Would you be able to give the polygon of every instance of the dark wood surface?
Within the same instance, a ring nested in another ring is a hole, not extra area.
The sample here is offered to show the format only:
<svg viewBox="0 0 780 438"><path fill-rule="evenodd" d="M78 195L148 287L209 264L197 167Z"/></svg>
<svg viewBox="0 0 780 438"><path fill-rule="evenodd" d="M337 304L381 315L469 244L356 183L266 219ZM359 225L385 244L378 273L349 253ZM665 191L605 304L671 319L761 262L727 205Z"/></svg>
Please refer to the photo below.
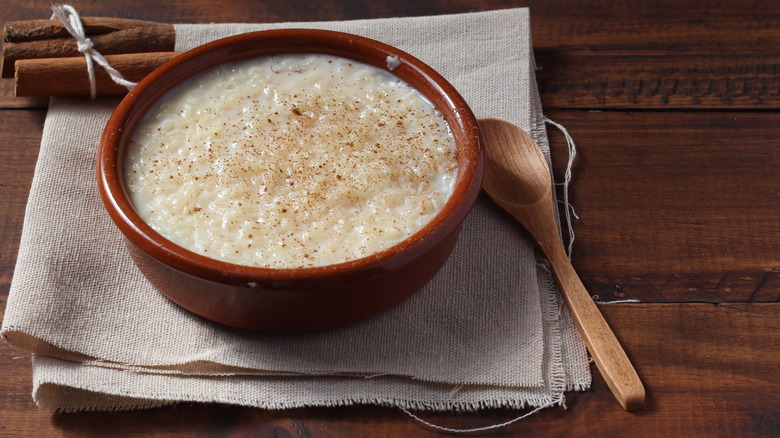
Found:
<svg viewBox="0 0 780 438"><path fill-rule="evenodd" d="M578 214L573 262L590 291L601 301L636 299L641 303L599 305L647 386L648 402L641 410L629 414L620 409L595 369L592 390L567 396L567 409L547 409L488 436L723 436L780 437L780 176L780 3L768 1L687 1L554 0L520 1L481 0L428 2L303 0L294 2L137 0L133 2L109 1L74 3L82 14L175 22L286 21L369 18L464 12L522 6L530 6L539 84L547 116L565 125L579 146L571 195ZM221 436L366 437L433 436L438 434L394 409L368 407L274 411L225 406L187 404L141 412L61 414L38 410L31 399L30 360L24 353L0 343L0 436ZM0 306L4 310L16 258L27 196L34 169L47 100L12 98L10 80L3 80L0 86ZM518 411L492 410L476 414L427 414L423 417L448 427L465 428L499 423L519 415ZM48 1L1 0L0 22L48 17ZM562 175L567 146L561 134L550 130L557 175Z"/></svg>

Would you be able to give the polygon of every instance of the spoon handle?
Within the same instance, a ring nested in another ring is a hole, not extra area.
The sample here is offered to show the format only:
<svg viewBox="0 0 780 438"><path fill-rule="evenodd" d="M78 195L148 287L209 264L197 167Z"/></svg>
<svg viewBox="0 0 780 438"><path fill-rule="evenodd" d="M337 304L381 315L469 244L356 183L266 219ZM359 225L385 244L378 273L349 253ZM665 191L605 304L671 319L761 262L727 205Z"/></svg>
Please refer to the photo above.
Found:
<svg viewBox="0 0 780 438"><path fill-rule="evenodd" d="M634 368L622 347L575 271L564 249L556 228L545 226L554 220L551 215L536 227L530 226L529 230L538 242L550 262L555 280L569 309L573 319L597 367L611 390L623 408L629 411L639 408L645 401L645 390Z"/></svg>

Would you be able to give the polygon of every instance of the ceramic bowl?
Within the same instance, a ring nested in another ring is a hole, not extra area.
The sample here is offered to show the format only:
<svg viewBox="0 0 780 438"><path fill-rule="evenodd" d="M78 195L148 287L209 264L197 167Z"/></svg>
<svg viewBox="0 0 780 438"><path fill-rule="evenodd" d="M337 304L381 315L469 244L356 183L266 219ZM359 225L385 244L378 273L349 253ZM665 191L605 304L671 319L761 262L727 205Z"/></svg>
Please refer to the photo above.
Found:
<svg viewBox="0 0 780 438"><path fill-rule="evenodd" d="M108 122L102 137L97 156L97 177L100 193L108 213L126 238L128 248L137 266L154 286L174 302L196 314L216 322L244 329L280 332L297 332L330 329L366 319L392 308L422 288L440 269L449 256L457 240L461 224L478 196L484 166L477 121L465 101L443 77L413 56L385 44L359 36L323 30L286 29L248 33L211 42L180 55L151 73L122 100ZM136 212L127 197L123 180L123 162L129 137L145 113L170 89L193 75L218 64L253 57L285 53L317 53L341 56L388 70L388 56L398 57L400 64L391 72L413 86L429 99L448 121L458 149L459 169L453 194L440 212L421 230L393 247L360 259L326 266L289 269L269 269L232 264L205 257L174 244L153 230Z"/></svg>

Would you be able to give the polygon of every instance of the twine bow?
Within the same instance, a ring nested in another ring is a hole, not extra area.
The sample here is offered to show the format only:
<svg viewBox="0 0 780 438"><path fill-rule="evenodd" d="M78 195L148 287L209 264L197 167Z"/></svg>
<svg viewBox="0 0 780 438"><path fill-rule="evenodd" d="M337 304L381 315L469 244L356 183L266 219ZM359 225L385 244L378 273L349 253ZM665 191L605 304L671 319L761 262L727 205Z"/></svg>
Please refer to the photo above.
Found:
<svg viewBox="0 0 780 438"><path fill-rule="evenodd" d="M113 68L103 56L94 48L94 44L86 35L82 22L78 13L72 6L66 4L54 3L51 7L53 14L51 19L56 18L60 20L68 32L76 39L78 51L84 54L86 60L88 73L90 84L90 94L93 99L96 97L96 84L94 68L94 62L104 68L114 82L125 87L130 91L137 83L124 79L120 72Z"/></svg>

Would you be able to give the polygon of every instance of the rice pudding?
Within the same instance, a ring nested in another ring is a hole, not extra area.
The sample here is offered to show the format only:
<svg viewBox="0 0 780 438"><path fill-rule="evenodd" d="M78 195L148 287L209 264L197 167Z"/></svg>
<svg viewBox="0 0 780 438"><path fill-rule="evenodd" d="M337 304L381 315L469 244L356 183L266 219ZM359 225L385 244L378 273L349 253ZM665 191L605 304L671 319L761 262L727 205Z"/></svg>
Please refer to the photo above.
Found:
<svg viewBox="0 0 780 438"><path fill-rule="evenodd" d="M418 91L385 70L342 58L314 54L261 57L222 65L198 75L173 89L152 108L133 132L124 163L126 190L138 214L156 231L178 245L205 256L235 264L271 268L291 268L330 265L363 257L390 247L417 232L432 219L451 196L457 173L457 148L446 121Z"/></svg>

